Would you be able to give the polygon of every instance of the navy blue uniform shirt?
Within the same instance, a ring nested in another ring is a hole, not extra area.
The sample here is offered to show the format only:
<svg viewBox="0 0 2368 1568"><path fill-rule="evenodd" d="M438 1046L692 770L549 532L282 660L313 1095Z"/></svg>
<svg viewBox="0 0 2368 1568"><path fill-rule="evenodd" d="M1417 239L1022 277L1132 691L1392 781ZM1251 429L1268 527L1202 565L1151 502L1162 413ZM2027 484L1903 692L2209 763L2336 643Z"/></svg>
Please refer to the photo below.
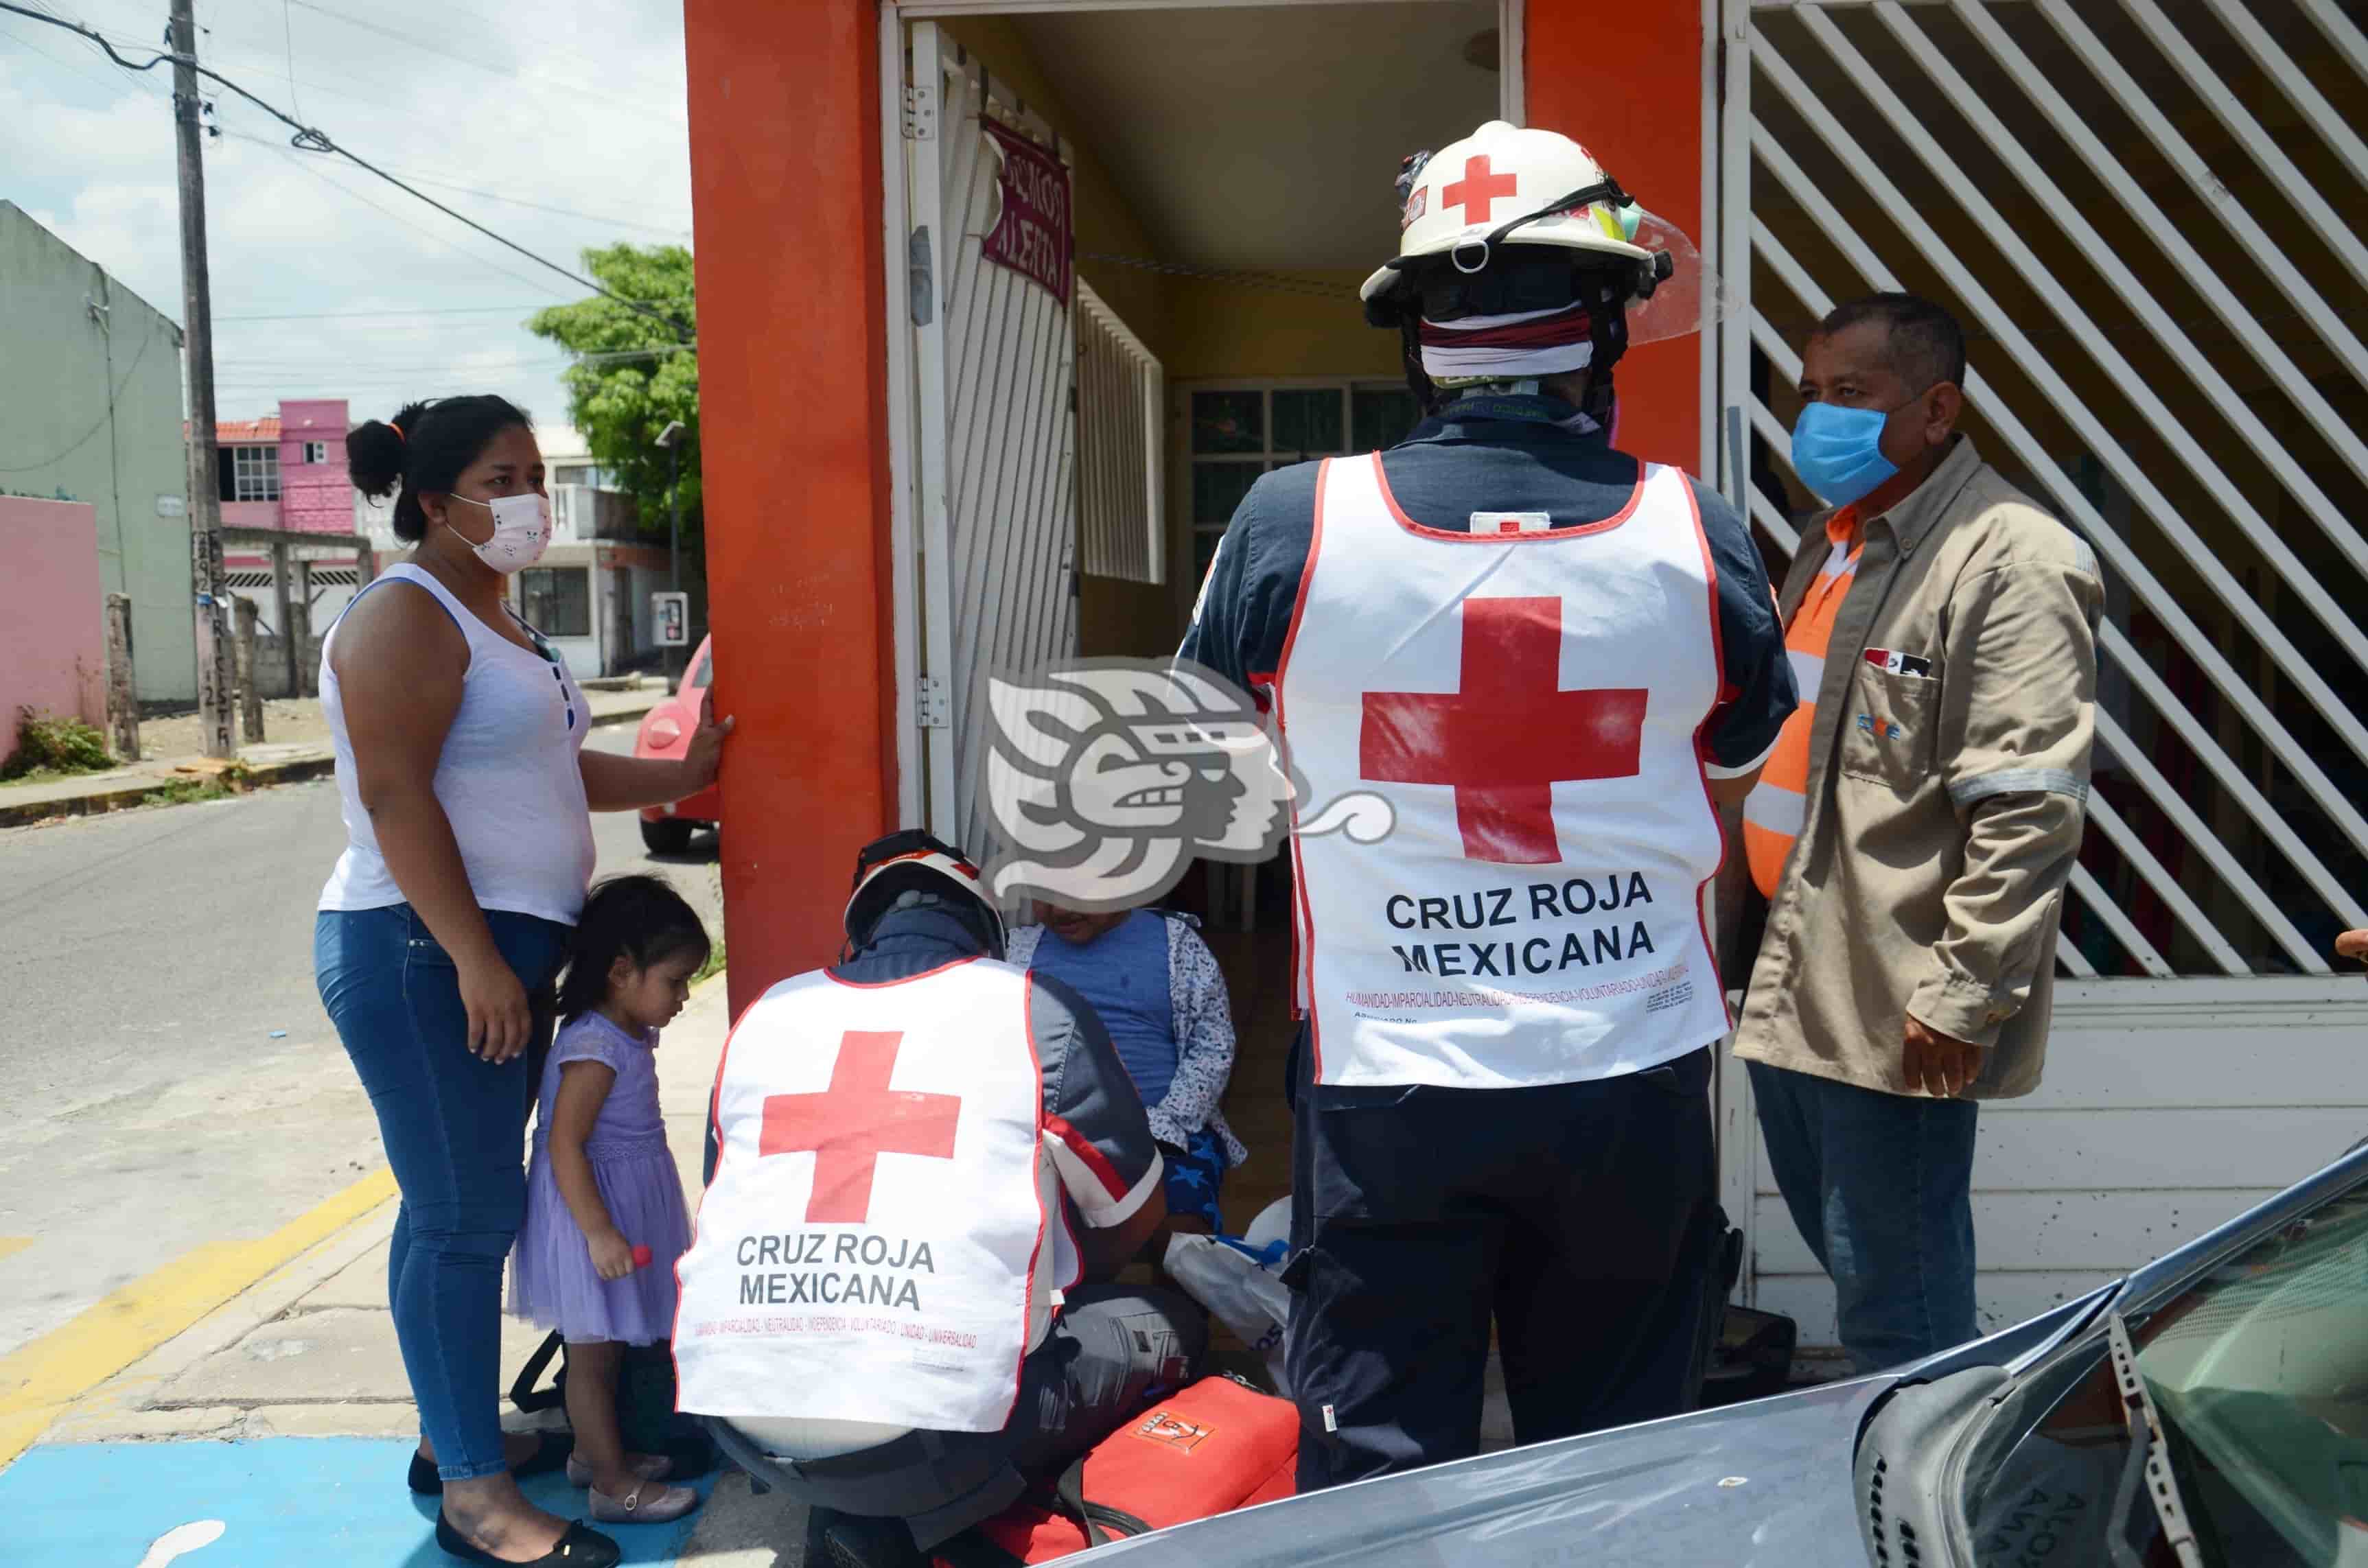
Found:
<svg viewBox="0 0 2368 1568"><path fill-rule="evenodd" d="M1474 511L1545 513L1555 528L1600 522L1626 507L1643 473L1639 460L1611 449L1604 433L1581 428L1570 405L1551 398L1473 395L1448 405L1382 459L1390 488L1407 517L1426 526L1461 532ZM1316 462L1270 472L1253 483L1222 539L1180 653L1266 700L1288 632L1314 539ZM1798 699L1774 597L1746 522L1723 497L1689 476L1715 570L1724 666L1720 703L1704 733L1706 763L1722 773L1743 773L1764 759Z"/></svg>

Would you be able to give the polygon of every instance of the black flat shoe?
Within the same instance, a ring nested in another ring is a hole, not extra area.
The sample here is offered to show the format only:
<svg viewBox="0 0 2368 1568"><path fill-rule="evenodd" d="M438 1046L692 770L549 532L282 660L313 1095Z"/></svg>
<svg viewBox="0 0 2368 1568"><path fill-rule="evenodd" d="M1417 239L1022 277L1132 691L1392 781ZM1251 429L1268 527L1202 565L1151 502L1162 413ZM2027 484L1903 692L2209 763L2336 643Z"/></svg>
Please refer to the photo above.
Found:
<svg viewBox="0 0 2368 1568"><path fill-rule="evenodd" d="M509 1469L512 1477L526 1478L556 1471L564 1465L573 1448L573 1438L548 1432L538 1432L536 1449L526 1459ZM442 1494L443 1485L438 1468L415 1450L410 1460L407 1483L414 1494L435 1496Z"/></svg>
<svg viewBox="0 0 2368 1568"><path fill-rule="evenodd" d="M439 1512L436 1528L437 1545L449 1555L462 1562L493 1565L496 1568L614 1568L621 1560L621 1550L612 1539L574 1521L555 1547L549 1552L524 1564L514 1564L472 1546Z"/></svg>

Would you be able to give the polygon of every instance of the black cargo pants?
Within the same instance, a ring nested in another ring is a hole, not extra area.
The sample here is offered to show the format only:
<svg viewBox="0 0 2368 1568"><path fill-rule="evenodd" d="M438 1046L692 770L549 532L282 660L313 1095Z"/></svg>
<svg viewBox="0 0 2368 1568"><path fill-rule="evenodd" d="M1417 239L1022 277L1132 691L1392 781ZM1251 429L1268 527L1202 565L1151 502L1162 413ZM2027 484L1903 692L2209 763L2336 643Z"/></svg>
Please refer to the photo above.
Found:
<svg viewBox="0 0 2368 1568"><path fill-rule="evenodd" d="M1721 1239L1709 1087L1713 1051L1706 1048L1645 1072L1595 1082L1508 1089L1323 1087L1307 1083L1303 1049L1294 1098L1292 1307L1285 1357L1303 1430L1297 1479L1302 1492L1473 1455L1478 1451L1486 1365L1494 1324L1518 1442L1523 1445L1676 1414L1691 1407L1699 1390L1709 1269Z"/></svg>

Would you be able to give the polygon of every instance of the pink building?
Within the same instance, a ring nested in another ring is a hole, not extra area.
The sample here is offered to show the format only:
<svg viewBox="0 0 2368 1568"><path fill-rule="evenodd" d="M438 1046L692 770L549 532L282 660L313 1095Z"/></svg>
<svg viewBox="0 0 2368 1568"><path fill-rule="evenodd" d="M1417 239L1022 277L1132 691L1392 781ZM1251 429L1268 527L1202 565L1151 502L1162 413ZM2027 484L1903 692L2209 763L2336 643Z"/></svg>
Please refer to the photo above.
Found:
<svg viewBox="0 0 2368 1568"><path fill-rule="evenodd" d="M347 401L342 399L281 400L278 415L250 421L219 421L217 434L222 517L225 526L283 529L287 531L349 535L355 533L355 498L347 470Z"/></svg>
<svg viewBox="0 0 2368 1568"><path fill-rule="evenodd" d="M20 709L80 719L97 727L105 723L104 600L96 510L88 504L23 498L0 494L0 582L8 585L9 613L0 617L0 759L14 749Z"/></svg>
<svg viewBox="0 0 2368 1568"><path fill-rule="evenodd" d="M225 528L350 538L358 535L359 501L347 472L348 402L344 399L282 399L277 414L252 420L217 420L216 436L221 517ZM303 594L313 628L324 628L352 597L361 579L350 552L299 551L291 566L299 574L285 589ZM260 632L268 640L280 637L280 598L269 549L233 538L224 543L226 586L257 605ZM313 654L300 651L296 663L306 665ZM266 691L276 696L281 687L267 685Z"/></svg>

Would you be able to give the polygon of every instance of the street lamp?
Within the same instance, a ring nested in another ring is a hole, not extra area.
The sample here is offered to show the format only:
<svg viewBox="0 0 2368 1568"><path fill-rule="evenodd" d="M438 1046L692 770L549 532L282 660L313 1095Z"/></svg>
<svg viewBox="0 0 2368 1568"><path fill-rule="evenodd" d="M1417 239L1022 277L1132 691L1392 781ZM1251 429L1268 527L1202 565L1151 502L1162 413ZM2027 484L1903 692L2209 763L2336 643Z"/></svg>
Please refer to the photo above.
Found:
<svg viewBox="0 0 2368 1568"><path fill-rule="evenodd" d="M678 478L680 444L688 430L680 421L670 421L655 438L655 445L668 451L670 461L669 490L669 512L670 560L669 592L680 592ZM680 653L670 650L667 655L670 678L680 676Z"/></svg>

